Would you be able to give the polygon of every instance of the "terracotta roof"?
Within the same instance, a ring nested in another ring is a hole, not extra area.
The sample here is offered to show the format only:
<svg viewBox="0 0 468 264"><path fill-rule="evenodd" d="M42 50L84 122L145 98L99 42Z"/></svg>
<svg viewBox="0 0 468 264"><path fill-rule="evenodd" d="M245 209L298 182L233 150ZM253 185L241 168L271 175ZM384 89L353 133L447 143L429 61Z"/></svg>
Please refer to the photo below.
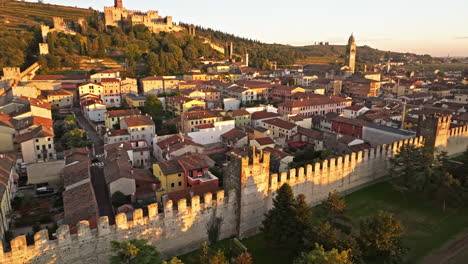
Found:
<svg viewBox="0 0 468 264"><path fill-rule="evenodd" d="M210 123L206 123L208 124L202 124L195 126L195 127L199 129L214 128L214 124Z"/></svg>
<svg viewBox="0 0 468 264"><path fill-rule="evenodd" d="M362 127L366 125L367 123L366 121L359 119L346 118L346 117L339 116L332 119L333 122L336 122L348 124L355 126L359 126Z"/></svg>
<svg viewBox="0 0 468 264"><path fill-rule="evenodd" d="M298 134L300 134L316 140L323 140L323 132L314 130L313 129L309 129L301 127L298 127Z"/></svg>
<svg viewBox="0 0 468 264"><path fill-rule="evenodd" d="M347 110L358 111L365 107L366 106L360 105L354 105L350 106L345 108L343 108Z"/></svg>
<svg viewBox="0 0 468 264"><path fill-rule="evenodd" d="M217 112L205 110L200 110L202 111L184 112L182 115L184 119L191 120L195 120L199 119L210 118L221 117L221 115Z"/></svg>
<svg viewBox="0 0 468 264"><path fill-rule="evenodd" d="M347 145L351 143L355 140L359 138L357 138L350 136L344 135L338 139L338 142L342 143Z"/></svg>
<svg viewBox="0 0 468 264"><path fill-rule="evenodd" d="M250 114L247 110L243 109L239 109L237 110L233 110L231 113L231 114L233 117L240 116L250 115Z"/></svg>
<svg viewBox="0 0 468 264"><path fill-rule="evenodd" d="M269 147L267 147L262 150L269 152L273 155L280 158L281 159L282 159L288 156L292 156L291 155L285 152L275 148Z"/></svg>
<svg viewBox="0 0 468 264"><path fill-rule="evenodd" d="M73 92L72 92L62 89L54 91L43 91L43 94L47 96L54 96L69 95L73 95Z"/></svg>
<svg viewBox="0 0 468 264"><path fill-rule="evenodd" d="M229 87L228 90L234 92L238 93L242 93L249 90L247 89L249 88L246 88L239 86L236 85L236 86Z"/></svg>
<svg viewBox="0 0 468 264"><path fill-rule="evenodd" d="M188 97L178 96L172 96L174 97L170 97L169 100L170 101L177 103L185 103L193 101L194 99Z"/></svg>
<svg viewBox="0 0 468 264"><path fill-rule="evenodd" d="M140 115L141 113L142 112L138 109L126 109L122 110L115 110L107 111L107 114L106 112L107 117L123 117L136 115Z"/></svg>
<svg viewBox="0 0 468 264"><path fill-rule="evenodd" d="M16 162L16 154L14 153L0 153L0 197L3 197L3 194L7 187L9 182L10 173L13 167L15 166Z"/></svg>
<svg viewBox="0 0 468 264"><path fill-rule="evenodd" d="M260 144L259 145L263 146L267 145L276 144L274 140L269 137L263 137L261 138L256 138L255 141L256 141Z"/></svg>
<svg viewBox="0 0 468 264"><path fill-rule="evenodd" d="M283 120L278 118L273 118L275 119L269 119L262 122L273 126L274 126L282 128L288 130L290 130L296 127L297 127L297 125L293 123L286 121Z"/></svg>
<svg viewBox="0 0 468 264"><path fill-rule="evenodd" d="M52 137L54 136L54 132L52 128L43 126L38 126L31 131L18 135L14 140L18 143L22 143L26 141L28 141L35 138Z"/></svg>
<svg viewBox="0 0 468 264"><path fill-rule="evenodd" d="M227 140L237 140L246 137L247 135L245 132L237 128L234 128L221 135L221 137Z"/></svg>
<svg viewBox="0 0 468 264"><path fill-rule="evenodd" d="M137 115L139 116L134 116L126 117L123 119L127 125L128 127L143 126L153 126L155 125L151 117L146 115Z"/></svg>
<svg viewBox="0 0 468 264"><path fill-rule="evenodd" d="M320 105L333 104L339 103L352 102L352 100L349 100L341 97L335 96L312 95L311 95L309 95L309 98L302 99L296 100L287 100L283 103L279 105L286 107L293 108L308 106Z"/></svg>
<svg viewBox="0 0 468 264"><path fill-rule="evenodd" d="M35 116L30 116L32 117L27 117L19 120L13 119L11 119L11 122L15 125L15 129L20 130L21 130L25 129L34 125L37 126L43 126L51 128L53 127L53 120L47 118Z"/></svg>
<svg viewBox="0 0 468 264"><path fill-rule="evenodd" d="M66 151L65 156L65 162L66 164L63 170L63 175L64 185L66 189L63 193L64 215L64 222L72 227L82 220L90 219L99 215L98 206L90 178L89 169L91 163L88 150L85 148L78 148L70 151Z"/></svg>
<svg viewBox="0 0 468 264"><path fill-rule="evenodd" d="M157 164L160 168L164 175L168 175L178 173L184 173L184 170L191 170L207 168L214 166L214 161L206 155L202 154L192 154L186 155L173 160L158 162Z"/></svg>
<svg viewBox="0 0 468 264"><path fill-rule="evenodd" d="M86 75L35 75L33 79L31 80L36 81L47 81L66 80L83 80L88 79L90 78Z"/></svg>
<svg viewBox="0 0 468 264"><path fill-rule="evenodd" d="M259 111L252 113L251 118L253 120L257 120L269 118L279 117L280 115L276 113L264 111Z"/></svg>
<svg viewBox="0 0 468 264"><path fill-rule="evenodd" d="M107 134L109 137L120 136L129 135L129 134L127 130L120 129L118 130L111 130L107 132Z"/></svg>
<svg viewBox="0 0 468 264"><path fill-rule="evenodd" d="M50 103L40 100L32 98L25 97L21 97L17 99L20 100L30 102L28 103L32 106L33 106L50 110L52 109L52 105Z"/></svg>
<svg viewBox="0 0 468 264"><path fill-rule="evenodd" d="M0 126L4 126L12 128L16 128L15 127L11 121L10 122L11 118L9 115L5 114L0 114Z"/></svg>

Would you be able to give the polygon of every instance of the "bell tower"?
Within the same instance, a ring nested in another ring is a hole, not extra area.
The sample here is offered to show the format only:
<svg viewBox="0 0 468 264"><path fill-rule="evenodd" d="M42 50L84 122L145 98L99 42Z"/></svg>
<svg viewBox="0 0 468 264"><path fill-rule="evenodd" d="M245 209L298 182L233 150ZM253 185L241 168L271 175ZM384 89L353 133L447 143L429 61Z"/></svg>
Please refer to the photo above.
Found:
<svg viewBox="0 0 468 264"><path fill-rule="evenodd" d="M114 7L117 8L123 8L123 0L115 0Z"/></svg>
<svg viewBox="0 0 468 264"><path fill-rule="evenodd" d="M353 73L355 72L355 68L356 54L357 48L355 43L355 39L353 35L353 33L349 38L348 43L346 49L346 59L345 63L347 67L348 66Z"/></svg>

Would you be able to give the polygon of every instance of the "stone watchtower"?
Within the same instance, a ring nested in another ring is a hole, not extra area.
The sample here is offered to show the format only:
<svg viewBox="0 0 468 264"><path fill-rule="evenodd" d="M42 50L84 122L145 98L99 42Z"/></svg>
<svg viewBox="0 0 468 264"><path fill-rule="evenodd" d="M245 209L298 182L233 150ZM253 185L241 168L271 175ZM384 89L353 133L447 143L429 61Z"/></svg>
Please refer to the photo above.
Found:
<svg viewBox="0 0 468 264"><path fill-rule="evenodd" d="M434 114L432 115L420 115L418 122L417 136L423 136L425 139L425 146L435 148L445 148L447 145L448 139L450 135L450 131L451 115L440 115Z"/></svg>
<svg viewBox="0 0 468 264"><path fill-rule="evenodd" d="M228 42L227 44L226 42L225 51L225 57L229 59L232 59L233 53L233 42Z"/></svg>
<svg viewBox="0 0 468 264"><path fill-rule="evenodd" d="M195 36L196 34L195 27L192 23L192 25L189 25L188 29L189 33L189 35Z"/></svg>
<svg viewBox="0 0 468 264"><path fill-rule="evenodd" d="M231 159L224 171L225 179L225 190L235 189L237 194L238 203L237 216L237 233L240 238L248 237L259 232L267 207L266 203L269 189L270 157L270 153L257 150L254 148L242 153L231 153Z"/></svg>
<svg viewBox="0 0 468 264"><path fill-rule="evenodd" d="M355 72L355 68L356 56L357 48L355 43L355 39L353 35L353 33L349 38L348 43L346 47L346 59L345 63L347 67L348 66L352 72Z"/></svg>

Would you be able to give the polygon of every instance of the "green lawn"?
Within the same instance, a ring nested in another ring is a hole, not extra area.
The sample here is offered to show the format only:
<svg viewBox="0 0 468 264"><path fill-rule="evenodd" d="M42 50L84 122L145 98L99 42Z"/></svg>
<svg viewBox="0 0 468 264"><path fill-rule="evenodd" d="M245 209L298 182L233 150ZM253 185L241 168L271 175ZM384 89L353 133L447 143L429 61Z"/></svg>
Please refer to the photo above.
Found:
<svg viewBox="0 0 468 264"><path fill-rule="evenodd" d="M402 195L393 191L389 183L383 182L358 191L346 196L347 208L348 216L352 219L354 227L358 228L360 220L374 214L378 211L383 209L394 213L397 218L402 221L405 228L404 245L410 248L405 259L405 263L417 263L421 261L423 257L432 253L441 247L448 241L460 233L467 227L468 219L468 207L447 210L444 214L439 206L435 205L431 202L412 194ZM280 250L268 248L262 238L261 234L242 241L254 258L254 264L288 264L292 263L292 257L286 252ZM197 251L181 257L185 264L197 264L196 257L198 253ZM219 243L224 248L230 241L226 240Z"/></svg>

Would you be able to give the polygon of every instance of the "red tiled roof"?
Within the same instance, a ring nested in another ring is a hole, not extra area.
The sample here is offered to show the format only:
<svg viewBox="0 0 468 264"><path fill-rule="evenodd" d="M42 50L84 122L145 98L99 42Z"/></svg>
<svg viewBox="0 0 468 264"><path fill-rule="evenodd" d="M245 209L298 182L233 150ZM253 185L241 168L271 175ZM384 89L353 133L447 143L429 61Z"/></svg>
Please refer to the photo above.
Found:
<svg viewBox="0 0 468 264"><path fill-rule="evenodd" d="M183 114L183 118L189 120L194 120L199 119L210 118L221 117L221 115L217 112L210 111L206 110L200 110L202 111L184 112Z"/></svg>
<svg viewBox="0 0 468 264"><path fill-rule="evenodd" d="M233 110L231 113L233 117L240 116L250 115L250 114L247 110L243 109L239 109L237 110Z"/></svg>
<svg viewBox="0 0 468 264"><path fill-rule="evenodd" d="M253 113L252 112L251 119L254 120L258 120L262 119L269 118L279 117L280 115L276 113L264 111L258 111Z"/></svg>
<svg viewBox="0 0 468 264"><path fill-rule="evenodd" d="M119 82L120 84L120 80L115 78L103 78L102 80L101 78L101 83L106 82Z"/></svg>
<svg viewBox="0 0 468 264"><path fill-rule="evenodd" d="M22 143L35 138L52 137L54 136L54 132L52 128L43 126L39 126L30 131L23 134L18 135L14 140L18 143Z"/></svg>
<svg viewBox="0 0 468 264"><path fill-rule="evenodd" d="M206 123L208 124L201 124L196 126L196 128L200 129L213 128L214 128L214 124L210 123Z"/></svg>
<svg viewBox="0 0 468 264"><path fill-rule="evenodd" d="M270 147L266 147L265 149L264 147L264 151L270 152L272 154L280 158L281 159L282 159L288 156L292 156L291 155L285 152L275 148Z"/></svg>
<svg viewBox="0 0 468 264"><path fill-rule="evenodd" d="M137 115L139 116L134 116L126 117L123 119L127 125L128 127L143 126L150 126L155 125L151 117L146 115Z"/></svg>
<svg viewBox="0 0 468 264"><path fill-rule="evenodd" d="M293 108L308 106L321 105L332 104L348 102L352 102L352 100L350 100L340 97L336 96L332 96L328 97L329 96L315 95L310 95L309 98L302 99L296 100L287 100L283 103L279 105L286 107Z"/></svg>
<svg viewBox="0 0 468 264"><path fill-rule="evenodd" d="M120 117L136 115L140 115L141 113L141 111L137 109L126 109L122 110L115 110L107 111L107 114L106 112L107 117Z"/></svg>
<svg viewBox="0 0 468 264"><path fill-rule="evenodd" d="M9 115L5 114L0 114L0 126L6 126L12 128L14 128L14 125L10 121L11 117Z"/></svg>
<svg viewBox="0 0 468 264"><path fill-rule="evenodd" d="M288 130L290 130L296 127L297 127L297 125L293 123L286 121L283 120L278 118L273 118L275 119L269 119L262 122L273 126L274 126L282 128Z"/></svg>
<svg viewBox="0 0 468 264"><path fill-rule="evenodd" d="M120 129L118 130L111 130L107 132L107 135L111 137L118 136L129 135L128 131L126 130Z"/></svg>
<svg viewBox="0 0 468 264"><path fill-rule="evenodd" d="M231 140L239 139L247 136L247 134L243 131L239 129L235 128L234 128L221 135L224 139Z"/></svg>
<svg viewBox="0 0 468 264"><path fill-rule="evenodd" d="M267 145L276 144L274 140L269 137L264 137L262 138L256 138L255 141L256 141L262 146Z"/></svg>
<svg viewBox="0 0 468 264"><path fill-rule="evenodd" d="M340 116L338 116L334 118L333 117L332 122L336 122L348 124L355 126L363 127L368 123L365 121L360 119L356 119L348 118Z"/></svg>
<svg viewBox="0 0 468 264"><path fill-rule="evenodd" d="M343 108L347 110L358 111L365 107L366 106L360 105L354 105L350 106L345 108Z"/></svg>

